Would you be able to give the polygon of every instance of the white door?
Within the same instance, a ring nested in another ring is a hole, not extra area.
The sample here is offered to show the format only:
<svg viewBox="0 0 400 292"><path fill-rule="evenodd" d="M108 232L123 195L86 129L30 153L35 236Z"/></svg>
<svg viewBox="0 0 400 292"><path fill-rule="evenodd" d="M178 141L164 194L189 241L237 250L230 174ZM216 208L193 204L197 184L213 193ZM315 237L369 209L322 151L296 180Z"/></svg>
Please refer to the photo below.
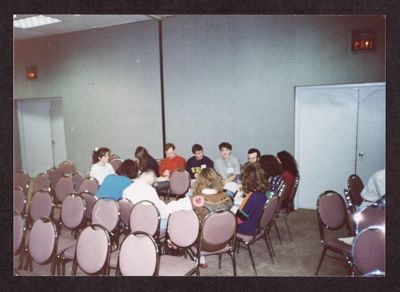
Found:
<svg viewBox="0 0 400 292"><path fill-rule="evenodd" d="M361 178L365 184L373 173L378 170L385 168L385 123L386 119L385 114L385 83L378 83L376 84L367 85L359 88L359 111L357 143L357 149L356 172Z"/></svg>
<svg viewBox="0 0 400 292"><path fill-rule="evenodd" d="M297 192L295 205L300 208L315 209L318 196L326 190L334 190L341 193L344 189L348 176L355 170L357 105L358 88L333 86L315 86L311 87L296 87L295 147L295 157L297 161L301 179Z"/></svg>
<svg viewBox="0 0 400 292"><path fill-rule="evenodd" d="M65 138L64 123L63 114L62 103L61 99L55 99L50 101L50 118L52 133L52 139L53 153L54 165L58 165L61 162L67 159L66 156L66 147Z"/></svg>

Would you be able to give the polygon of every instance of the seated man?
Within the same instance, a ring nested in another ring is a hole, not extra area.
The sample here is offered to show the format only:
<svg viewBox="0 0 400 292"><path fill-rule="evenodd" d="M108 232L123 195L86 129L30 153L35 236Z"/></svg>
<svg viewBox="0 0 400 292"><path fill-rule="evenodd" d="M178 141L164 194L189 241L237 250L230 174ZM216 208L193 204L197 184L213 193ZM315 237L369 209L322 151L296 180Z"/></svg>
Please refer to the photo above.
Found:
<svg viewBox="0 0 400 292"><path fill-rule="evenodd" d="M130 200L134 204L144 200L148 200L154 204L160 213L161 220L160 225L160 230L162 231L166 229L168 217L170 213L181 210L192 210L192 204L190 198L186 197L166 204L161 200L157 194L156 190L151 186L156 182L156 177L154 171L150 169L143 172L137 179L135 179L133 184L132 184L123 191L122 197Z"/></svg>
<svg viewBox="0 0 400 292"><path fill-rule="evenodd" d="M199 144L194 144L192 147L192 153L195 155L188 159L186 166L186 170L187 170L191 177L191 179L195 179L203 168L214 168L214 164L212 160L203 154L203 147Z"/></svg>
<svg viewBox="0 0 400 292"><path fill-rule="evenodd" d="M175 146L171 143L167 143L164 148L165 154L166 154L166 158L161 160L160 166L159 169L160 175L169 178L176 169L185 169L186 162L184 158L180 156L176 155Z"/></svg>
<svg viewBox="0 0 400 292"><path fill-rule="evenodd" d="M363 202L360 205L358 209L360 210L364 207L371 203L374 203L378 201L381 197L385 195L385 169L383 169L375 172L369 179L367 183L361 193L361 197L363 198Z"/></svg>
<svg viewBox="0 0 400 292"><path fill-rule="evenodd" d="M248 150L248 162L253 163L258 162L261 155L259 150L255 148L252 148Z"/></svg>
<svg viewBox="0 0 400 292"><path fill-rule="evenodd" d="M232 145L226 142L222 142L219 146L219 151L220 149L221 156L215 160L214 166L217 173L221 176L223 180L223 184L225 184L239 179L240 173L240 164L239 160L235 157L231 155Z"/></svg>

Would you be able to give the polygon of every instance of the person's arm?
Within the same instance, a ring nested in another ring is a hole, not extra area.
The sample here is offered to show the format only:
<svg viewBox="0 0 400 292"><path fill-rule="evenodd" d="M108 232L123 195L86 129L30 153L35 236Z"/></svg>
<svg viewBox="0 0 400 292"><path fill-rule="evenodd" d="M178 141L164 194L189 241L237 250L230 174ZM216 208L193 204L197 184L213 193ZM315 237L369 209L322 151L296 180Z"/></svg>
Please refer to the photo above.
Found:
<svg viewBox="0 0 400 292"><path fill-rule="evenodd" d="M165 171L167 170L166 161L164 158L163 161L162 159L160 165L159 170L160 176L164 176L168 177L170 175L166 175Z"/></svg>

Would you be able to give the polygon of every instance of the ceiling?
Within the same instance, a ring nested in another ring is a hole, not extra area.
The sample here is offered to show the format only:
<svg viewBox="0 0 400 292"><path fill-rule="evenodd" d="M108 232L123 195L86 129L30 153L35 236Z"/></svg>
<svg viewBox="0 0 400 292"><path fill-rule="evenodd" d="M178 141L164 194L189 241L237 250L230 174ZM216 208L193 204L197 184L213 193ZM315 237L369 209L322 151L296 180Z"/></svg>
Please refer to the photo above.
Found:
<svg viewBox="0 0 400 292"><path fill-rule="evenodd" d="M53 35L105 27L130 23L153 20L156 19L161 19L171 15L86 15L88 14L83 15L65 14L63 15L51 14L44 15L52 17L62 20L62 22L26 29L14 28L13 32L14 40L19 40L36 38ZM21 14L17 14L14 20L30 17L36 15Z"/></svg>

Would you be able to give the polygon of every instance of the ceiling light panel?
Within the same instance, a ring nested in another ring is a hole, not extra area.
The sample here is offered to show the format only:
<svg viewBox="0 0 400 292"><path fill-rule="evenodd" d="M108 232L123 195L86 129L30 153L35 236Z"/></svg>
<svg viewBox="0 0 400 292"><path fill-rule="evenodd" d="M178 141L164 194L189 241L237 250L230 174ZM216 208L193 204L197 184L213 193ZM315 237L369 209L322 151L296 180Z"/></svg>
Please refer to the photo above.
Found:
<svg viewBox="0 0 400 292"><path fill-rule="evenodd" d="M56 23L61 22L61 20L41 15L36 16L17 20L14 20L14 27L25 29L40 26Z"/></svg>

